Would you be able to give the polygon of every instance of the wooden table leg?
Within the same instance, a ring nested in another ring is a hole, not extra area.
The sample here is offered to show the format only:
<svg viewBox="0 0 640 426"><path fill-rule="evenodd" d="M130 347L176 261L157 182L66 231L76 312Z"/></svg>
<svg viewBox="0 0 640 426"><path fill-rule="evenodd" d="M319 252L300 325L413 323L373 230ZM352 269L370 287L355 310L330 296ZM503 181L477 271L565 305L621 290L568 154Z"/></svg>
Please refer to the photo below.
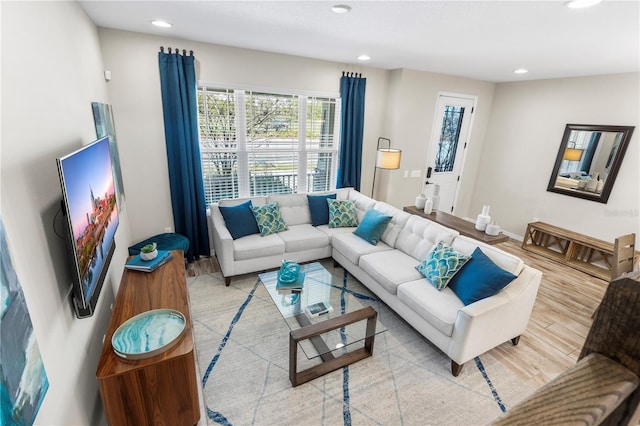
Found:
<svg viewBox="0 0 640 426"><path fill-rule="evenodd" d="M314 379L365 358L372 356L375 336L377 313L371 306L315 324L312 324L290 332L289 347L289 378L294 387ZM364 347L335 357L331 352L322 355L323 362L318 365L311 367L299 372L297 370L298 343L303 340L317 338L322 334L362 320L367 320Z"/></svg>

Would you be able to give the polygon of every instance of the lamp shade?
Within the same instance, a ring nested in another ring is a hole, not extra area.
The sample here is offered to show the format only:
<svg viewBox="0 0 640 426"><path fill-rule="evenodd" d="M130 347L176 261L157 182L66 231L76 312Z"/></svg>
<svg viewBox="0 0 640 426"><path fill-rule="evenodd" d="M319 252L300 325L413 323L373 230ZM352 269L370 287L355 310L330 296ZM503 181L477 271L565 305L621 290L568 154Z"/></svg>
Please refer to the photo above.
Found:
<svg viewBox="0 0 640 426"><path fill-rule="evenodd" d="M583 153L583 150L574 148L567 148L564 154L563 159L569 161L580 161Z"/></svg>
<svg viewBox="0 0 640 426"><path fill-rule="evenodd" d="M379 148L377 151L376 163L376 167L383 169L398 169L400 166L401 154L401 150L397 149L387 148Z"/></svg>

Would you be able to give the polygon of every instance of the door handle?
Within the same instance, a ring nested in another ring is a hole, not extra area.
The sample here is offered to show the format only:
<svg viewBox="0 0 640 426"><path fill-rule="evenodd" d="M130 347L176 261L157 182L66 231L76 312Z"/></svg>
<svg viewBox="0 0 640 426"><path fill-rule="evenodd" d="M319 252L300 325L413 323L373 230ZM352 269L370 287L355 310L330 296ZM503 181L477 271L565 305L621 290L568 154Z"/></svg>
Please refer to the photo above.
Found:
<svg viewBox="0 0 640 426"><path fill-rule="evenodd" d="M427 179L431 177L432 171L432 167L428 167L427 170L426 179L427 177Z"/></svg>

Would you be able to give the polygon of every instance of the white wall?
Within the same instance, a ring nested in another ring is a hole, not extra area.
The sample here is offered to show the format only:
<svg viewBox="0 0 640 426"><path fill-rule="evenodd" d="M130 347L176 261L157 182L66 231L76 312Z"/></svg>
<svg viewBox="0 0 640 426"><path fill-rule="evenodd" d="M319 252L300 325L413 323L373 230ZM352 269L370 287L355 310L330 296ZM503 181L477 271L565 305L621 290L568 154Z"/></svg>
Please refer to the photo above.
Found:
<svg viewBox="0 0 640 426"><path fill-rule="evenodd" d="M494 83L420 71L403 69L391 71L389 90L389 94L385 128L392 142L393 147L402 149L401 166L399 170L391 171L381 171L380 178L376 177L376 191L379 199L386 199L389 204L400 207L414 204L416 196L421 193L425 179L427 155L439 92L446 92L477 96L477 103L465 160L465 167L454 212L461 216L466 216L483 145L493 97ZM404 178L404 171L421 170L421 178Z"/></svg>
<svg viewBox="0 0 640 426"><path fill-rule="evenodd" d="M71 284L64 242L54 235L53 224L60 207L61 193L55 159L96 139L91 101L108 102L106 86L102 77L103 66L99 48L97 29L75 2L2 2L1 26L2 30L2 106L1 209L13 263L22 287L49 382L49 387L35 424L48 425L94 425L104 423L95 374L104 334L110 314L109 307L120 279L128 245L130 241L126 205L121 213L116 239L118 245L97 306L97 311L93 317L80 320L74 317L68 295Z"/></svg>
<svg viewBox="0 0 640 426"><path fill-rule="evenodd" d="M343 70L362 72L367 79L362 177L362 191L370 194L377 137L390 137L393 146L403 150L401 170L378 172L375 197L398 207L412 204L422 188L428 145L438 93L447 92L477 96L477 104L455 214L465 217L475 217L484 204L490 204L493 218L509 232L520 236L533 216L590 235L611 240L617 235L637 230L637 189L637 170L630 166L631 158L638 158L636 132L609 202L605 205L546 192L546 187L565 123L638 124L638 75L606 76L498 84L406 69L389 71L250 50L99 28L99 34L105 69L112 71L112 80L107 84L114 113L129 208L133 240L139 240L173 226L168 182L157 55L160 46L194 50L199 80L218 84L249 85L254 87L329 92L339 92L339 78ZM404 170L422 170L421 178L403 178ZM577 225L567 212L581 211ZM635 190L631 198L618 195ZM555 214L547 205L554 204Z"/></svg>
<svg viewBox="0 0 640 426"><path fill-rule="evenodd" d="M363 77L367 78L363 160L362 191L369 192L377 139L382 128L387 87L387 72L379 69L349 66L342 64L277 54L146 35L109 29L99 29L105 68L112 72L112 79L108 84L119 145L133 239L139 240L160 232L173 223L169 189L158 64L158 54L160 46L191 50L195 52L197 76L199 80L217 84L250 85L255 87L339 93L339 81L343 70L363 73Z"/></svg>
<svg viewBox="0 0 640 426"><path fill-rule="evenodd" d="M612 242L615 237L633 232L640 236L640 177L639 173L640 153L640 73L497 84L490 120L469 213L473 217L480 213L483 205L490 204L492 217L506 230L520 236L524 235L527 223L536 217L545 222ZM546 191L566 123L637 126L634 133L607 204L590 201Z"/></svg>

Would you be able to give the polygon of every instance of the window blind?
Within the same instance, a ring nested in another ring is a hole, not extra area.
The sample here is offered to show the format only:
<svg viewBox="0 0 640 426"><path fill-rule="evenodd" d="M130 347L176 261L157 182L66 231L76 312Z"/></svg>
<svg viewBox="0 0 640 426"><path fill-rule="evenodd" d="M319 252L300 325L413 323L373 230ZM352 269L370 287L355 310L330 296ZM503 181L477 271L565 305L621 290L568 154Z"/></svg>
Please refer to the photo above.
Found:
<svg viewBox="0 0 640 426"><path fill-rule="evenodd" d="M335 189L338 150L339 146L339 105L338 98L307 95L266 93L248 90L200 87L198 93L199 131L204 184L207 203L212 203L224 198L232 198L279 193L315 192Z"/></svg>

